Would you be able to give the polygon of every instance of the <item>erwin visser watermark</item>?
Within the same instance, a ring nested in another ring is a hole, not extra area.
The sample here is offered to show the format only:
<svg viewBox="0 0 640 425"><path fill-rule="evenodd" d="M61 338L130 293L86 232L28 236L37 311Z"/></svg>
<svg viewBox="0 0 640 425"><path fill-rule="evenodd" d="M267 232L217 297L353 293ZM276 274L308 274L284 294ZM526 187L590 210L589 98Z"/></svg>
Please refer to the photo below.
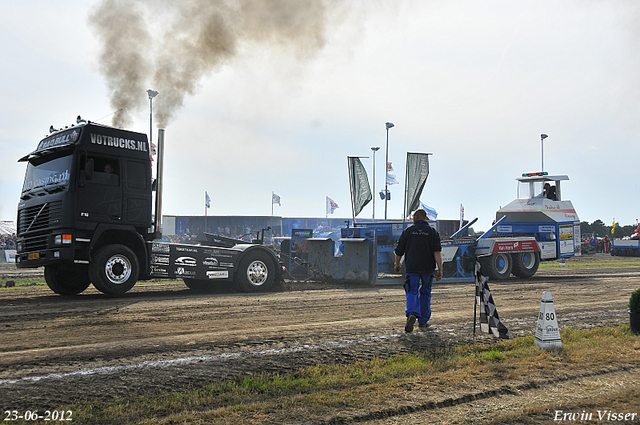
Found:
<svg viewBox="0 0 640 425"><path fill-rule="evenodd" d="M563 421L569 422L570 421L601 421L605 422L622 421L635 421L639 419L639 415L638 412L617 412L610 410L603 410L575 412L566 412L562 410L555 410L554 421L562 422Z"/></svg>

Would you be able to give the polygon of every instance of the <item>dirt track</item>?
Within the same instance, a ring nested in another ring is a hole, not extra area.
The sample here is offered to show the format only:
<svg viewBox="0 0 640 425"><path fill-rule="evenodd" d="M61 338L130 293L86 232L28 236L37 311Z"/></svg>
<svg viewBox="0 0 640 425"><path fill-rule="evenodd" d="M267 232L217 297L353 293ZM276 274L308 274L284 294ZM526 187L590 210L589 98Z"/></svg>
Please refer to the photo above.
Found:
<svg viewBox="0 0 640 425"><path fill-rule="evenodd" d="M343 362L477 341L491 341L491 337L479 333L472 335L474 283L440 283L434 287L432 328L426 333L404 334L404 292L400 285L376 287L350 287L320 284L288 283L275 292L252 295L234 293L194 294L181 284L138 285L123 298L109 298L90 288L78 297L68 298L57 296L47 289L32 289L0 292L0 396L2 410L54 409L72 401L99 399L105 400L118 395L146 394L158 389L181 389L239 375L263 372L292 370L308 364ZM533 335L535 329L542 291L551 291L560 327L585 328L628 323L627 305L630 292L640 287L640 267L564 270L538 273L534 279L492 282L490 286L501 318L515 336ZM638 377L637 364L631 373Z"/></svg>

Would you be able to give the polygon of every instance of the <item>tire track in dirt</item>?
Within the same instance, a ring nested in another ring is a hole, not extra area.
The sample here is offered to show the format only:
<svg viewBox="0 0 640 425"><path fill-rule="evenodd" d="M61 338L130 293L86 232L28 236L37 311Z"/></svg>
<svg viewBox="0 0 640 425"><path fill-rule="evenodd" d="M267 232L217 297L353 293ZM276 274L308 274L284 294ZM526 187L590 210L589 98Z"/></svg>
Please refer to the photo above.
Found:
<svg viewBox="0 0 640 425"><path fill-rule="evenodd" d="M564 396L571 394L575 403L577 389L584 387L585 382L594 382L596 377L627 384L627 389L640 387L637 377L640 372L640 365L636 364L606 369L596 369L570 375L556 376L546 379L537 379L490 388L475 392L468 392L419 403L404 404L390 408L355 415L339 414L325 421L318 422L318 424L333 425L356 423L364 423L370 425L382 424L451 423L477 423L476 418L486 416L488 410L497 413L503 412L507 406L524 413L530 407L541 404L543 397L553 402L550 392L557 398L559 392ZM546 418L540 418L542 424L553 420L553 414L549 414ZM499 399L499 402L487 403L487 399ZM482 409L482 415L471 413ZM564 404L558 404L557 408L562 408ZM495 419L485 421L491 424ZM629 406L631 412L635 407Z"/></svg>

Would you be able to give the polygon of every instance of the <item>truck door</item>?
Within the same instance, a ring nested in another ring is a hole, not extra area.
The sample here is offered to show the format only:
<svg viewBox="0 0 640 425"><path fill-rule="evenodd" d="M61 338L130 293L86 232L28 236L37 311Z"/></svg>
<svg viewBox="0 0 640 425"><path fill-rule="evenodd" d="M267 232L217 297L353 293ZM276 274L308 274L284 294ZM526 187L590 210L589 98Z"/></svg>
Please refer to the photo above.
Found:
<svg viewBox="0 0 640 425"><path fill-rule="evenodd" d="M143 161L126 158L124 159L123 180L123 223L130 224L136 227L149 227L151 222L151 205L152 201L151 188L151 169L148 163Z"/></svg>
<svg viewBox="0 0 640 425"><path fill-rule="evenodd" d="M90 155L80 155L80 172L78 188L77 205L80 220L102 223L122 223L122 188L121 177L122 173L120 160L116 157Z"/></svg>

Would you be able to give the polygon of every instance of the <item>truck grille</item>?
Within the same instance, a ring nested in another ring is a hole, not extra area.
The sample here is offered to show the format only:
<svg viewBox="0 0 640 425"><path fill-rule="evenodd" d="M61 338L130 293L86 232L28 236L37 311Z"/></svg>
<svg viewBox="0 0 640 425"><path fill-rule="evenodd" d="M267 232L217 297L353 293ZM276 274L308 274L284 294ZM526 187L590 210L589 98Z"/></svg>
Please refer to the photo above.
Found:
<svg viewBox="0 0 640 425"><path fill-rule="evenodd" d="M47 235L38 235L40 236L29 237L24 239L24 252L33 252L42 251L46 249L47 245Z"/></svg>
<svg viewBox="0 0 640 425"><path fill-rule="evenodd" d="M24 252L29 252L43 250L47 248L47 236L51 228L59 226L62 216L62 201L55 202L33 206L20 210L18 216L17 231L19 236L23 237L24 245Z"/></svg>

